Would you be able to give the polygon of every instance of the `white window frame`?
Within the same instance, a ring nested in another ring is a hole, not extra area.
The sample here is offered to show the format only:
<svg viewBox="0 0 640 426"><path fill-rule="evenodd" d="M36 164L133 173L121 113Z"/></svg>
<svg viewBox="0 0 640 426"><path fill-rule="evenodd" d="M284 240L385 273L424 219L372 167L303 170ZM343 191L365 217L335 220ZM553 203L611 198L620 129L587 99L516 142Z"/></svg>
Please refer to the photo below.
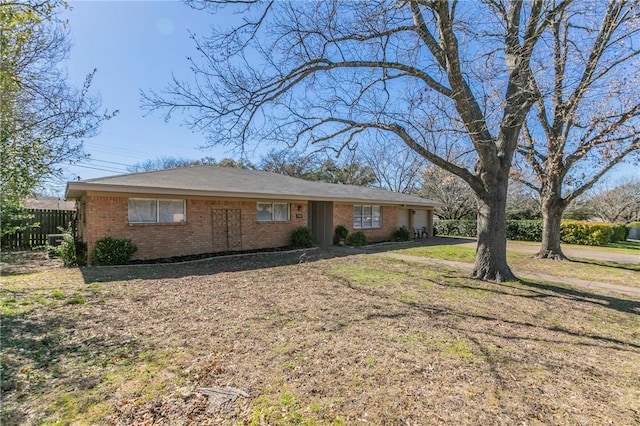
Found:
<svg viewBox="0 0 640 426"><path fill-rule="evenodd" d="M256 210L257 214L256 217L257 221L262 223L267 222L286 222L290 221L291 210L290 207L290 203L274 202L257 202L256 206ZM270 210L270 219L260 219L258 215L258 210L259 212L260 205L269 205L270 207L269 212ZM285 205L287 213L286 219L275 219L275 205L281 206Z"/></svg>
<svg viewBox="0 0 640 426"><path fill-rule="evenodd" d="M182 224L186 223L186 200L182 199L165 199L143 198L128 198L128 218L129 224ZM131 221L131 201L137 201L135 200L144 201L155 201L156 205L156 216L155 221ZM160 202L182 202L182 220L178 221L160 221Z"/></svg>
<svg viewBox="0 0 640 426"><path fill-rule="evenodd" d="M353 229L378 229L382 228L382 205L353 204ZM372 213L369 215L365 214L365 209L369 208ZM356 213L358 209L360 213Z"/></svg>

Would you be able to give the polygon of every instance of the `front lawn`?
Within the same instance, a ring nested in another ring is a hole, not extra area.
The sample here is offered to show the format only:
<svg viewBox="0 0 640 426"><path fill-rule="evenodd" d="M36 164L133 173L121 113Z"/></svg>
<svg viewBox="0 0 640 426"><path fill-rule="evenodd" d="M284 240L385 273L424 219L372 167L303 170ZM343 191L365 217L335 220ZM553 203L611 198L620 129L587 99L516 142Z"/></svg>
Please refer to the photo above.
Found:
<svg viewBox="0 0 640 426"><path fill-rule="evenodd" d="M82 269L48 268L31 271L26 268L2 278L2 424L264 424L337 425L366 424L634 424L640 416L640 301L544 283L491 284L465 278L465 273L448 268L410 263L369 255L334 257L325 252L300 255L253 256L188 264ZM251 394L225 409L209 411L207 400L198 387L235 387Z"/></svg>
<svg viewBox="0 0 640 426"><path fill-rule="evenodd" d="M630 264L579 258L569 261L557 261L545 259L534 259L530 253L508 252L507 257L510 267L515 271L527 272L550 275L561 277L576 278L589 281L597 281L611 284L640 287L640 264ZM409 255L473 263L475 259L475 249L453 245L438 245L436 246L422 246L396 250L396 252Z"/></svg>

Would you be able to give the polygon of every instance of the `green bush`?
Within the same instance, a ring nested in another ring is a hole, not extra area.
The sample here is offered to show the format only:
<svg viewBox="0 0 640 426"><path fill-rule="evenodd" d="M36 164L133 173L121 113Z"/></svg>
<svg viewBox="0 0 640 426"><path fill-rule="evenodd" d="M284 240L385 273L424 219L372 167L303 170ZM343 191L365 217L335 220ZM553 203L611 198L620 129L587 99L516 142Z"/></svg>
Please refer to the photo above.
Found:
<svg viewBox="0 0 640 426"><path fill-rule="evenodd" d="M307 248L313 246L313 238L310 229L306 227L299 227L294 230L292 237L292 247Z"/></svg>
<svg viewBox="0 0 640 426"><path fill-rule="evenodd" d="M633 225L640 227L640 222L635 222L626 225L606 223L598 223L582 221L561 221L561 242L570 244L602 246L612 242L625 241ZM543 224L541 220L506 220L506 236L508 240L541 241ZM438 220L434 227L436 235L451 236L473 237L477 235L476 221L468 220Z"/></svg>
<svg viewBox="0 0 640 426"><path fill-rule="evenodd" d="M109 237L104 237L96 242L96 244L92 252L92 261L97 264L102 265L108 265L127 264L131 259L132 255L136 252L137 248L135 244L130 239L116 239Z"/></svg>
<svg viewBox="0 0 640 426"><path fill-rule="evenodd" d="M367 237L366 236L363 232L359 231L358 231L348 235L346 242L347 244L348 245L356 247L360 247L366 245L367 241Z"/></svg>
<svg viewBox="0 0 640 426"><path fill-rule="evenodd" d="M565 243L583 245L602 246L607 244L610 242L613 235L613 228L611 224L601 223L596 223L576 221L563 221L561 225L561 241Z"/></svg>
<svg viewBox="0 0 640 426"><path fill-rule="evenodd" d="M434 226L436 235L441 235L445 236L449 235L453 236L470 237L477 237L477 226L475 220L438 220Z"/></svg>
<svg viewBox="0 0 640 426"><path fill-rule="evenodd" d="M411 235L410 231L404 226L403 226L396 230L393 237L394 241L407 241L410 239Z"/></svg>
<svg viewBox="0 0 640 426"><path fill-rule="evenodd" d="M340 224L335 227L334 234L334 244L338 244L341 240L346 239L349 232L347 228L343 225Z"/></svg>
<svg viewBox="0 0 640 426"><path fill-rule="evenodd" d="M625 241L627 238L629 231L629 229L623 224L616 224L611 224L613 233L610 242L614 242Z"/></svg>
<svg viewBox="0 0 640 426"><path fill-rule="evenodd" d="M86 243L76 240L71 229L72 228L66 229L59 228L63 231L63 236L61 244L57 247L53 248L52 251L55 255L61 258L65 266L71 267L72 266L81 266L85 264L86 258L86 252L87 248Z"/></svg>
<svg viewBox="0 0 640 426"><path fill-rule="evenodd" d="M506 225L506 238L509 240L534 241L542 241L542 229L543 225L541 220L507 220Z"/></svg>

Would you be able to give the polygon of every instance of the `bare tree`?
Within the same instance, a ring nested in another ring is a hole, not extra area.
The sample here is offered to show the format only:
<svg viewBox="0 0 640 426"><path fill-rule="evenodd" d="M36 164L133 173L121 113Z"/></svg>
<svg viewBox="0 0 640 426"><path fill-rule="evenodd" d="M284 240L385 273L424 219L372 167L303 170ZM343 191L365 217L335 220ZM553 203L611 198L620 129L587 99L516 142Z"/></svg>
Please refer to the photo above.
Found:
<svg viewBox="0 0 640 426"><path fill-rule="evenodd" d="M543 258L564 259L560 244L560 222L564 211L570 203L590 188L615 165L633 156L637 162L640 145L640 73L640 42L640 3L635 0L603 3L575 2L560 10L553 17L549 32L534 54L536 77L534 88L537 95L537 101L526 122L519 153L535 178L522 180L541 195L543 226L542 244L537 257Z"/></svg>
<svg viewBox="0 0 640 426"><path fill-rule="evenodd" d="M165 91L143 93L143 105L150 110L163 109L169 118L175 111L186 112L186 123L208 135L210 144L279 142L316 144L339 151L354 148L357 138L377 138L400 141L427 160L465 180L478 198L478 246L473 278L501 281L515 278L506 261L505 207L510 167L524 121L538 95L533 84L532 56L546 32L571 0L511 0L476 2L406 0L291 2L276 1L260 2L250 1L191 2L197 6L214 12L226 3L242 8L242 23L227 31L214 30L212 36L196 41L201 57L191 61L195 80L191 83L175 78ZM455 145L467 156L459 162L447 160L447 151ZM433 134L444 136L434 145ZM464 166L471 158L475 161L475 167Z"/></svg>
<svg viewBox="0 0 640 426"><path fill-rule="evenodd" d="M392 191L409 194L418 193L422 182L422 174L425 164L425 160L414 151L401 143L395 143L378 141L374 143L369 144L360 150L358 156L361 162L372 169L376 178L376 186Z"/></svg>
<svg viewBox="0 0 640 426"><path fill-rule="evenodd" d="M466 182L459 177L450 173L443 169L432 165L426 167L423 173L423 183L420 192L420 196L438 201L444 204L444 207L440 207L435 210L436 215L441 219L450 220L470 219L476 217L477 213L476 198L474 193Z"/></svg>
<svg viewBox="0 0 640 426"><path fill-rule="evenodd" d="M157 158L139 162L127 167L127 171L132 173L170 169L194 165L197 160L187 159L189 158L177 157L163 156Z"/></svg>
<svg viewBox="0 0 640 426"><path fill-rule="evenodd" d="M225 167L251 169L255 169L254 165L247 161L241 160L240 161L229 158L225 158L219 161L212 157L206 157L196 160L180 157L163 156L155 159L148 160L134 164L126 169L130 172L142 172L159 170L172 169L181 167L185 167L207 165L215 165L221 167Z"/></svg>
<svg viewBox="0 0 640 426"><path fill-rule="evenodd" d="M527 186L516 180L511 180L509 186L507 200L507 218L510 219L522 220L539 219L541 218L541 207L539 194Z"/></svg>
<svg viewBox="0 0 640 426"><path fill-rule="evenodd" d="M595 217L597 217L604 221L613 223L618 222L626 223L640 220L640 179L627 179L618 182L616 186L609 188L602 188L600 192L596 194L589 199L588 204Z"/></svg>
<svg viewBox="0 0 640 426"><path fill-rule="evenodd" d="M316 155L312 154L306 155L298 151L290 149L285 149L281 150L271 150L263 157L260 163L260 169L271 172L289 176L296 177L309 180L313 180L313 175L319 167L319 161Z"/></svg>

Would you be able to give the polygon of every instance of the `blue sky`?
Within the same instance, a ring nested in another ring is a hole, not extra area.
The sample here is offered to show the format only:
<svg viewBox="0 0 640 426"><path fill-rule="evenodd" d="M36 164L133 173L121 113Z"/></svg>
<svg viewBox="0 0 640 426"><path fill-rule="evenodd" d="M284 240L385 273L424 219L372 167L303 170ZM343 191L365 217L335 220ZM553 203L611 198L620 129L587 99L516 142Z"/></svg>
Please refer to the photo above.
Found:
<svg viewBox="0 0 640 426"><path fill-rule="evenodd" d="M71 43L70 57L64 64L71 79L78 87L94 67L98 70L93 83L93 92L101 95L103 108L120 111L116 117L104 123L98 135L85 140L85 150L91 157L75 166L68 166L63 180L86 179L125 173L128 165L163 156L183 157L195 159L210 156L220 159L235 155L223 148L202 150L197 148L205 144L205 136L180 126L180 117L176 116L167 124L159 113L146 116L140 107L140 90L161 90L170 79L172 72L182 79L191 77L187 56L197 56L189 31L201 36L207 34L211 25L228 26L237 17L230 15L215 15L192 9L180 1L70 1L71 9L62 16L68 20L68 30ZM640 176L640 166L621 165L615 175ZM52 182L48 192L63 195L64 182ZM256 163L260 158L248 158Z"/></svg>
<svg viewBox="0 0 640 426"><path fill-rule="evenodd" d="M63 64L72 82L79 86L89 72L97 68L92 91L100 94L103 108L120 111L117 116L104 123L98 135L85 140L85 149L92 157L76 166L69 166L65 178L70 180L78 178L86 179L126 172L126 166L149 159L165 156L196 158L212 156L218 159L233 155L221 149L204 151L197 148L205 143L204 136L181 126L179 117L166 124L160 114L144 116L145 112L140 109L140 89L162 89L169 81L172 72L183 78L189 78L190 73L186 57L196 52L188 31L201 35L208 33L209 25L226 21L221 17L191 9L182 2L172 1L101 1L70 1L71 9L62 16L68 20L69 35L72 44L68 61Z"/></svg>

